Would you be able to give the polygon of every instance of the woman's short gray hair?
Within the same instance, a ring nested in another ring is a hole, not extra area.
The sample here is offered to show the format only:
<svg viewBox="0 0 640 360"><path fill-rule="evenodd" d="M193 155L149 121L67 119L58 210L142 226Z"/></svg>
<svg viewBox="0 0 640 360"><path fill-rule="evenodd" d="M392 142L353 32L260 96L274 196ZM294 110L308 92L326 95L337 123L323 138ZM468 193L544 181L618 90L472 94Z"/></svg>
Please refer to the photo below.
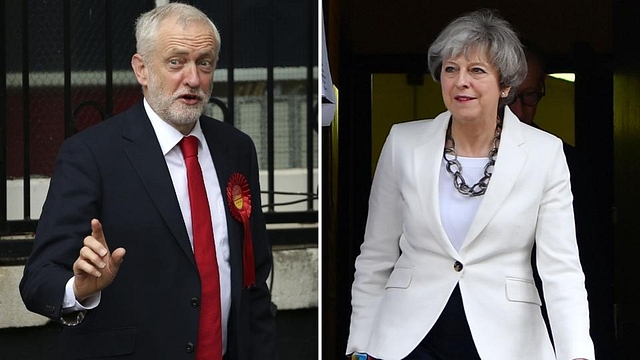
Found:
<svg viewBox="0 0 640 360"><path fill-rule="evenodd" d="M489 61L495 66L499 74L501 87L510 87L514 90L519 86L526 76L527 70L527 64L521 41L516 33L508 22L499 16L495 10L483 9L466 14L454 20L443 29L428 50L428 65L431 75L435 81L440 82L442 62L454 58L474 48L482 49L489 57ZM501 99L501 105L508 104L515 95L515 91L509 91L509 97Z"/></svg>
<svg viewBox="0 0 640 360"><path fill-rule="evenodd" d="M157 7L141 15L136 21L135 31L137 52L146 60L150 60L155 47L160 24L164 19L172 18L186 26L192 21L200 21L209 25L214 36L216 44L216 58L220 49L220 35L218 30L214 23L209 18L209 17L200 10L193 6L181 3L168 3L168 4Z"/></svg>

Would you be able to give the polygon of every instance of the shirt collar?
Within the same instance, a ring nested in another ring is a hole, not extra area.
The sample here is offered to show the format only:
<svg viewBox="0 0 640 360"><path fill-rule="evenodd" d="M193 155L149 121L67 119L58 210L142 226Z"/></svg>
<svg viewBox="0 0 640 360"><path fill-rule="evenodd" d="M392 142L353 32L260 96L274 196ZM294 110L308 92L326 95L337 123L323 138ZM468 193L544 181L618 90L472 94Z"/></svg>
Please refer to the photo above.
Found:
<svg viewBox="0 0 640 360"><path fill-rule="evenodd" d="M158 140L164 156L166 156L168 152L172 150L181 140L184 136L182 133L160 118L158 114L153 110L145 98L143 102L146 113L151 122L153 128ZM199 119L189 134L198 138L202 145L204 142L204 135L201 128Z"/></svg>

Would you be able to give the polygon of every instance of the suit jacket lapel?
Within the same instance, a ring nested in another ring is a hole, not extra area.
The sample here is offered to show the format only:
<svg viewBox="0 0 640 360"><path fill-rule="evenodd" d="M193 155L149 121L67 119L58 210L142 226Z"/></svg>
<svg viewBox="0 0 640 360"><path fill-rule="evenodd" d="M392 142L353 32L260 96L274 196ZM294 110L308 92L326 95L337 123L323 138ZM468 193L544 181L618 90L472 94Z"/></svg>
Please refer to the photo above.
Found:
<svg viewBox="0 0 640 360"><path fill-rule="evenodd" d="M440 213L439 184L440 169L442 160L442 156L434 156L435 153L441 155L443 151L447 125L451 115L448 111L439 115L433 120L431 125L435 127L425 133L424 143L414 149L413 160L413 168L417 169L416 176L416 186L421 202L424 206L425 220L430 230L435 237L452 257L457 257L457 252L451 243L442 225Z"/></svg>
<svg viewBox="0 0 640 360"><path fill-rule="evenodd" d="M488 188L480 205L462 246L462 249L475 239L488 224L498 211L506 200L518 177L526 160L526 154L520 146L524 143L524 138L521 131L521 126L528 126L522 124L512 112L506 107L505 112L505 116L498 154L492 177Z"/></svg>
<svg viewBox="0 0 640 360"><path fill-rule="evenodd" d="M174 237L176 238L184 252L195 267L195 260L181 212L170 175L161 148L141 101L128 112L127 123L122 133L123 138L129 141L124 144L124 151L138 175L145 188Z"/></svg>

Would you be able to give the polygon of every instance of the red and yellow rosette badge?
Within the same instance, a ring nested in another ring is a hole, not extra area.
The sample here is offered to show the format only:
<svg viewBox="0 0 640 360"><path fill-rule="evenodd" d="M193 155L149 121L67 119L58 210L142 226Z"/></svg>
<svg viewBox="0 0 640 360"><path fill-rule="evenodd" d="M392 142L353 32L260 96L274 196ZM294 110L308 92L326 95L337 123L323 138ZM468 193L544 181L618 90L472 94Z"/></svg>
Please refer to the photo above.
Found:
<svg viewBox="0 0 640 360"><path fill-rule="evenodd" d="M242 224L244 229L243 250L243 287L248 288L255 284L255 273L254 258L252 238L249 220L251 212L251 195L249 185L244 175L237 173L233 173L230 178L227 185L227 196L229 208L234 219Z"/></svg>

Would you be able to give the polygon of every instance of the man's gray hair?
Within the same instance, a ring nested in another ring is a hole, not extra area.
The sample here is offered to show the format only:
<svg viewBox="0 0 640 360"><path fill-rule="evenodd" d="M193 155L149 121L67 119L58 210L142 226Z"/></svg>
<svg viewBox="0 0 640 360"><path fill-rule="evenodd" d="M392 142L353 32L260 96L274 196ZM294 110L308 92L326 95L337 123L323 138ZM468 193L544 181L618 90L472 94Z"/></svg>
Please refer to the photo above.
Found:
<svg viewBox="0 0 640 360"><path fill-rule="evenodd" d="M200 10L193 6L181 3L170 3L155 8L141 15L136 21L135 28L136 44L137 52L146 60L150 60L156 44L156 36L159 30L160 23L166 19L173 18L178 22L186 26L193 21L200 21L209 25L214 36L216 44L216 58L220 49L220 35L218 30L214 23L209 18L209 17Z"/></svg>

